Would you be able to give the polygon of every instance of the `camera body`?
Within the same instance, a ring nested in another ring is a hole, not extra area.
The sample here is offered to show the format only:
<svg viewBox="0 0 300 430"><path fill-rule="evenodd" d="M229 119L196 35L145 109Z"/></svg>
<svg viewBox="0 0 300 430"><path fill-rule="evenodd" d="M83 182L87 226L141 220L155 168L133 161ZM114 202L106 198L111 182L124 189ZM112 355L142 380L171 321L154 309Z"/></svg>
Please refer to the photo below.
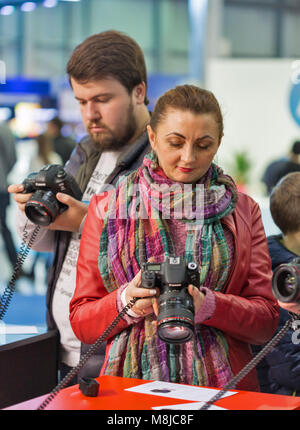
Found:
<svg viewBox="0 0 300 430"><path fill-rule="evenodd" d="M288 263L279 265L274 271L272 279L272 289L273 293L277 300L287 303L300 303L300 258L296 257Z"/></svg>
<svg viewBox="0 0 300 430"><path fill-rule="evenodd" d="M25 205L25 212L27 217L34 223L38 225L47 226L54 222L57 216L66 210L68 206L60 202L56 198L56 193L61 192L67 194L78 200L82 199L82 193L76 181L70 174L66 172L62 165L50 164L45 166L38 172L33 172L23 181L24 189L23 193L34 193Z"/></svg>
<svg viewBox="0 0 300 430"><path fill-rule="evenodd" d="M157 319L158 335L162 341L175 344L182 343L189 341L193 335L194 329L194 311L193 298L188 292L187 288L190 283L199 288L200 284L199 270L197 264L193 262L186 263L182 257L171 256L166 258L163 263L144 263L142 267L141 280L141 286L148 289L159 288L160 294L158 299L159 313Z"/></svg>

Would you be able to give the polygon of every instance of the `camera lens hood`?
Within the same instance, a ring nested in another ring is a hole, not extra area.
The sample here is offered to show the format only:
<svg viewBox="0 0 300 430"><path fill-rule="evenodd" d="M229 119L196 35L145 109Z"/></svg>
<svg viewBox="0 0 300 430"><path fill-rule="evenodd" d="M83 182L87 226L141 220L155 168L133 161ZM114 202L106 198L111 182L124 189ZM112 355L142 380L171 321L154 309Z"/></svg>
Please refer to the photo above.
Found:
<svg viewBox="0 0 300 430"><path fill-rule="evenodd" d="M282 264L275 270L273 275L272 282L272 289L273 293L277 300L287 303L296 303L300 298L300 269L298 265L290 264Z"/></svg>
<svg viewBox="0 0 300 430"><path fill-rule="evenodd" d="M37 190L33 195L30 200L26 203L25 207L25 211L27 218L31 220L35 224L43 226L47 226L51 224L56 218L59 212L59 205L56 199L54 194L50 191L44 192L46 191Z"/></svg>

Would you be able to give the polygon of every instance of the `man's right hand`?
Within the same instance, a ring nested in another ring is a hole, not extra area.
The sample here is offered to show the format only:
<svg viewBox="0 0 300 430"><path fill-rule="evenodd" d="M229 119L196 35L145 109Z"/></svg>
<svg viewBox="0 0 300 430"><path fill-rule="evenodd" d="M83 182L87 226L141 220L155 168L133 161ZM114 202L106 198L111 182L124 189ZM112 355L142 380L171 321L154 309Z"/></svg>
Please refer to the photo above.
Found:
<svg viewBox="0 0 300 430"><path fill-rule="evenodd" d="M32 193L30 193L22 194L22 191L24 191L24 185L20 184L13 184L8 187L8 191L10 194L14 194L14 199L17 203L19 208L22 212L25 212L25 205L32 195Z"/></svg>
<svg viewBox="0 0 300 430"><path fill-rule="evenodd" d="M68 209L59 215L57 217L53 223L46 227L49 230L56 230L74 232L78 232L80 228L82 222L86 214L88 209L88 205L66 194L59 193L55 196L60 202L67 205ZM24 189L24 186L20 184L13 184L8 187L8 192L14 195L14 199L17 203L20 210L25 214L25 206L28 201L31 197L32 193L21 194Z"/></svg>

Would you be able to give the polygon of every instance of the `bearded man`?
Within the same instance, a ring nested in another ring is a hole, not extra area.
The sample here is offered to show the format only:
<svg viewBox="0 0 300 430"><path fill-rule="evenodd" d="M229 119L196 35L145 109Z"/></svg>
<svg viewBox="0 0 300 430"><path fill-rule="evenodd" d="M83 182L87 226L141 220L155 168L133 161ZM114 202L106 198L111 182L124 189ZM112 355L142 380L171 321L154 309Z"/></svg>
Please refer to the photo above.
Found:
<svg viewBox="0 0 300 430"><path fill-rule="evenodd" d="M67 65L67 71L75 99L79 102L82 119L88 134L82 141L78 143L64 169L75 177L83 193L82 201L78 201L66 194L57 193L56 198L68 206L67 210L56 218L50 226L41 228L33 246L36 251L45 252L54 252L53 266L50 270L47 293L47 324L49 329L57 329L60 342L59 361L59 373L61 379L76 366L87 346L81 344L74 334L69 322L69 304L74 292L76 281L76 266L81 235L89 202L92 196L100 193L117 182L119 176L136 169L141 163L149 147L146 129L150 116L147 106L147 74L143 52L136 42L127 35L116 31L107 31L89 37L74 50ZM18 230L21 237L25 226L29 237L35 226L26 217L24 209L32 194L22 194L23 186L15 184L9 187L9 192L13 194L18 206ZM103 357L100 350L97 355L91 358L79 375L89 377L97 377L100 371ZM71 383L77 383L78 379L74 378Z"/></svg>

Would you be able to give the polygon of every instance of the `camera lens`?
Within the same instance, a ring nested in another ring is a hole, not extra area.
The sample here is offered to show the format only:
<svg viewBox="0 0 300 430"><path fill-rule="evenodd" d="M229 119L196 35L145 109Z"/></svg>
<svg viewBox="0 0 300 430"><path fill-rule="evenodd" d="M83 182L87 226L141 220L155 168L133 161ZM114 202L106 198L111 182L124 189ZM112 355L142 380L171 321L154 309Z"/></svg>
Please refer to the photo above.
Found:
<svg viewBox="0 0 300 430"><path fill-rule="evenodd" d="M186 322L181 319L174 321L174 317L171 322L162 322L158 328L158 334L160 339L168 343L172 343L174 344L179 343L183 343L188 341L192 338L193 334L193 326Z"/></svg>
<svg viewBox="0 0 300 430"><path fill-rule="evenodd" d="M59 206L54 194L50 191L45 191L37 190L32 196L30 200L26 203L25 207L25 211L26 215L33 223L43 226L47 226L51 224L56 218L59 212Z"/></svg>
<svg viewBox="0 0 300 430"><path fill-rule="evenodd" d="M158 324L158 336L164 341L168 343L184 343L192 338L194 331L194 311L192 298L185 288L180 290L176 289L164 291L159 298L159 314L157 318Z"/></svg>
<svg viewBox="0 0 300 430"><path fill-rule="evenodd" d="M299 272L298 265L287 265L289 264L280 266L274 273L272 281L272 288L274 296L280 301L288 303L297 302L300 297L300 285Z"/></svg>

